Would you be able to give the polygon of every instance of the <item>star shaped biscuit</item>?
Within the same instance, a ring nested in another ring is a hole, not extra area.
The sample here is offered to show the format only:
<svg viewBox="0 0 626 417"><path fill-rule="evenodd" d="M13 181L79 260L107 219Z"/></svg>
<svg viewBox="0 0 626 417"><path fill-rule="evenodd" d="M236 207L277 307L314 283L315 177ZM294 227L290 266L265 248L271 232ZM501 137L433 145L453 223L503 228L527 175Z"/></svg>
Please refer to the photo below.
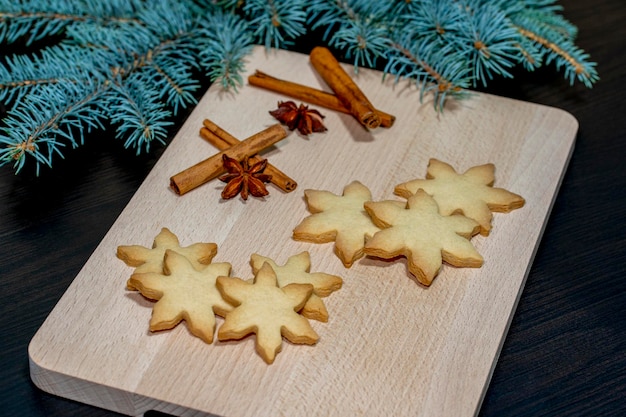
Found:
<svg viewBox="0 0 626 417"><path fill-rule="evenodd" d="M181 247L178 239L176 235L166 228L162 228L159 234L155 237L152 248L148 248L138 245L126 245L118 246L117 251L117 257L123 261L129 266L135 267L135 273L139 273L152 272L159 273L163 272L163 261L166 250L173 250L184 256L190 261L194 268L200 270L210 263L217 253L217 245L214 243L195 243L186 247ZM127 288L133 290L133 287L129 286Z"/></svg>
<svg viewBox="0 0 626 417"><path fill-rule="evenodd" d="M375 222L382 230L369 239L364 250L367 255L387 259L395 258L402 255L407 258L409 272L415 276L420 283L429 286L440 271L443 261L457 267L482 267L483 259L470 242L470 237L479 232L479 224L473 220L461 215L442 216L434 199L420 188L415 194L409 197L407 207L404 209L387 201L365 203L365 208Z"/></svg>
<svg viewBox="0 0 626 417"><path fill-rule="evenodd" d="M305 304L300 312L305 317L323 322L328 322L328 312L321 297L326 297L335 291L341 288L343 281L339 276L318 272L310 273L311 265L310 254L305 251L296 255L289 257L286 263L281 266L271 259L257 254L252 254L250 263L255 274L260 270L264 263L269 263L276 274L279 287L283 287L292 283L305 284L309 284L313 285L313 292L309 299Z"/></svg>
<svg viewBox="0 0 626 417"><path fill-rule="evenodd" d="M335 252L344 265L349 268L355 261L363 256L363 249L366 237L374 234L379 230L364 210L363 204L372 199L370 190L358 181L354 181L344 188L342 196L336 195L328 191L308 189L304 192L309 211L313 214L305 218L293 231L293 238L297 240L318 243L325 243L335 241Z"/></svg>
<svg viewBox="0 0 626 417"><path fill-rule="evenodd" d="M282 348L282 336L292 343L313 345L320 338L310 325L309 321L297 312L302 308L313 292L313 286L309 284L289 284L282 288L278 287L276 274L269 263L264 263L255 275L254 282L250 283L240 279L223 276L218 277L217 282L218 288L226 300L235 306L234 310L226 315L224 322L218 330L218 340L240 339L252 333L256 333L256 349L260 356L269 364L273 363L276 355Z"/></svg>
<svg viewBox="0 0 626 417"><path fill-rule="evenodd" d="M164 256L164 273L152 272L134 273L129 280L129 286L137 289L146 298L157 301L154 305L149 327L151 331L165 330L173 328L184 320L191 333L208 343L212 343L216 325L215 314L222 316L226 315L234 307L223 299L216 286L217 276L226 276L230 274L231 267L230 263L211 263L198 272L188 258L172 250L167 249Z"/></svg>
<svg viewBox="0 0 626 417"><path fill-rule="evenodd" d="M464 174L459 174L448 164L435 159L430 159L426 179L417 179L397 185L394 191L397 195L408 198L419 189L423 189L436 200L443 215L449 215L455 213L460 213L477 221L480 225L480 234L487 236L491 231L492 212L508 212L521 207L526 203L523 197L504 189L493 187L495 179L495 168L493 164L486 164L469 168Z"/></svg>

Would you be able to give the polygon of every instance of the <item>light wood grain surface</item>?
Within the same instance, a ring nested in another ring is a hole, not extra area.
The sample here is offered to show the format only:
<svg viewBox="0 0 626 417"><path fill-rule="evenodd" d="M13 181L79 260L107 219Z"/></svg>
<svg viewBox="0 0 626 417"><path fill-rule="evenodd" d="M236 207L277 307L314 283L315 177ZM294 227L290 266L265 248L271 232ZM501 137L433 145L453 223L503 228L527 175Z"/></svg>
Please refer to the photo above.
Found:
<svg viewBox="0 0 626 417"><path fill-rule="evenodd" d="M368 415L472 416L477 412L572 150L577 129L575 118L560 110L479 93L466 101L450 103L442 115L435 112L428 98L420 104L418 89L406 83L382 82L379 72L361 70L355 80L376 107L397 117L394 127L367 131L350 116L321 109L329 132L304 137L295 132L264 154L271 163L295 179L300 187L287 195L273 186L265 199L221 201L219 195L223 184L215 180L181 197L169 190L169 177L218 151L198 137L203 118L209 118L241 140L276 122L268 113L283 97L247 85L236 94L221 91L216 84L209 90L33 339L29 348L32 380L45 391L130 415L140 415L151 408L179 415L215 414L227 416ZM286 344L273 365L268 365L254 352L254 338L208 345L192 336L182 324L173 330L152 334L147 331L152 303L124 287L132 269L115 257L117 245L135 244L149 246L161 227L167 227L179 236L182 246L201 241L218 243L219 250L214 262L231 262L234 276L251 279L250 254L259 253L283 264L288 257L305 250L311 252L312 270L338 275L344 279L343 288L325 299L330 318L328 323L312 322L321 339L315 347ZM495 214L491 236L472 239L486 261L481 269L458 269L446 266L430 288L420 286L409 276L404 260L392 262L364 259L346 270L333 253L332 244L317 245L291 240L291 231L308 213L303 197L304 188L323 189L339 194L354 179L370 187L374 200L391 199L395 184L424 176L429 158L437 158L453 165L459 171L492 161L496 167L496 185L525 196L526 206L509 214ZM247 66L249 73L257 69L278 77L325 88L303 54L256 49Z"/></svg>

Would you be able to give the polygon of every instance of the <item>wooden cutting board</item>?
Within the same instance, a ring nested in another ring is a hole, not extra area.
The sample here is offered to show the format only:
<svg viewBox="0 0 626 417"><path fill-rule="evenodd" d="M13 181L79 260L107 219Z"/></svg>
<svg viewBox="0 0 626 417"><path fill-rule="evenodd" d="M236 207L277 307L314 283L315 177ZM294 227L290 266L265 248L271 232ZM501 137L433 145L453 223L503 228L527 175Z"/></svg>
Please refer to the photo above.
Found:
<svg viewBox="0 0 626 417"><path fill-rule="evenodd" d="M218 151L198 136L204 118L209 118L241 140L276 122L268 113L285 97L247 85L234 94L213 84L32 340L28 350L34 384L48 392L129 415L140 415L152 409L178 415L262 416L345 415L398 416L472 416L478 411L573 148L577 127L575 118L561 110L477 93L470 100L450 102L442 114L435 112L429 95L420 103L418 89L406 82L383 81L379 71L360 70L355 80L377 107L398 117L393 128L366 131L350 116L322 109L328 132L304 137L294 132L263 155L300 184L294 192L284 193L272 186L266 199L220 200L221 181L211 182L181 197L169 190L169 177ZM316 346L293 345L285 342L273 365L267 365L254 351L254 335L241 341L206 343L191 335L183 323L173 330L151 334L147 329L153 303L124 288L132 269L115 257L117 245L136 244L149 247L163 226L179 236L182 247L197 242L216 242L220 248L214 262L231 262L234 276L251 279L250 254L259 253L283 265L289 256L310 251L313 272L325 272L343 277L343 288L325 299L330 317L328 323L311 322L321 338ZM509 214L495 214L491 235L471 240L486 260L480 269L457 269L446 265L429 289L420 285L408 274L404 258L391 262L364 258L346 270L333 252L333 244L312 244L291 239L292 230L308 213L303 197L304 189L324 189L340 195L344 186L355 179L370 187L374 200L393 199L394 185L415 178L424 178L430 157L448 162L461 172L475 165L491 162L496 166L496 185L525 196L526 206ZM326 89L303 54L257 48L247 62L247 71L261 70L274 76Z"/></svg>

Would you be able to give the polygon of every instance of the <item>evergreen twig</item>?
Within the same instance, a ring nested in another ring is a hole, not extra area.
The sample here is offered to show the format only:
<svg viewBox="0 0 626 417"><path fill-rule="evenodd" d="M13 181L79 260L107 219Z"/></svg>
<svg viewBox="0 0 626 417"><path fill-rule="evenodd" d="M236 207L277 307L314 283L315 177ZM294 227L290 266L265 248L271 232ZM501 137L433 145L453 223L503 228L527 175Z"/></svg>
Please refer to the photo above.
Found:
<svg viewBox="0 0 626 417"><path fill-rule="evenodd" d="M494 77L512 77L512 67L521 65L530 72L544 64L552 64L571 83L578 81L589 87L599 79L594 64L575 44L577 28L564 18L555 0L421 0L408 2L396 0L111 0L104 2L97 0L0 0L0 48L20 42L33 50L26 55L0 56L0 101L8 111L0 126L0 165L12 163L17 173L32 159L38 171L40 164L49 166L69 148L81 146L88 131L112 127L116 137L138 153L148 151L153 141L165 143L172 116L196 101L195 96L202 83L196 79L202 75L226 88L235 90L243 83L244 59L255 43L270 48L285 48L305 33L322 30L323 41L358 67L380 68L398 80L408 79L421 85L421 99L430 93L436 109L441 110L447 98L462 98L468 95L468 88L487 85Z"/></svg>

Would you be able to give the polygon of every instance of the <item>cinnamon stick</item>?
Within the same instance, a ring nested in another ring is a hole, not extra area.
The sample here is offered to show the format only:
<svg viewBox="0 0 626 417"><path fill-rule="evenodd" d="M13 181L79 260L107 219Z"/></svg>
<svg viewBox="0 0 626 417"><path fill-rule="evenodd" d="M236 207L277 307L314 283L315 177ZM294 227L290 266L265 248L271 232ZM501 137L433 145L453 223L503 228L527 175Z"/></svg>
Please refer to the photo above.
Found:
<svg viewBox="0 0 626 417"><path fill-rule="evenodd" d="M331 110L342 112L348 114L352 113L341 101L335 94L330 93L307 86L289 81L277 78L257 70L254 74L250 75L248 79L249 84L275 92L289 96L293 98L307 102L310 104L327 108ZM377 113L380 119L380 126L388 128L392 126L396 117L377 109L373 110Z"/></svg>
<svg viewBox="0 0 626 417"><path fill-rule="evenodd" d="M323 47L314 47L310 54L310 61L314 68L334 92L341 101L359 121L363 125L371 129L378 127L381 123L380 117L375 111L375 109L364 94L354 82L351 78L328 49Z"/></svg>
<svg viewBox="0 0 626 417"><path fill-rule="evenodd" d="M200 136L206 140L221 151L226 150L240 142L239 140L224 130L208 119L203 120L203 126L200 130ZM285 192L290 192L296 189L298 183L274 166L268 163L265 169L264 173L271 175L271 182ZM254 154L250 159L255 163L263 159L259 156Z"/></svg>
<svg viewBox="0 0 626 417"><path fill-rule="evenodd" d="M175 175L170 178L170 186L177 194L182 195L217 177L225 172L222 160L222 155L225 154L239 161L251 156L287 137L287 131L279 124L275 124L266 129L251 136L226 150L220 152Z"/></svg>

